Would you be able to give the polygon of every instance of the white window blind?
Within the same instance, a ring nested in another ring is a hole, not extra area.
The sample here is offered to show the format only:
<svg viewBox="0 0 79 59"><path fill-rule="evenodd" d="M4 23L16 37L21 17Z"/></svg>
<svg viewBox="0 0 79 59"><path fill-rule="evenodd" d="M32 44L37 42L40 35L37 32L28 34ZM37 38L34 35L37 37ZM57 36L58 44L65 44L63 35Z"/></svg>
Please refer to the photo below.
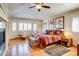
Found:
<svg viewBox="0 0 79 59"><path fill-rule="evenodd" d="M23 23L19 23L19 30L21 31L25 30L23 28Z"/></svg>
<svg viewBox="0 0 79 59"><path fill-rule="evenodd" d="M37 31L37 24L33 24L33 31Z"/></svg>
<svg viewBox="0 0 79 59"><path fill-rule="evenodd" d="M24 30L28 30L27 27L28 29L27 24L27 23L24 23Z"/></svg>
<svg viewBox="0 0 79 59"><path fill-rule="evenodd" d="M75 17L74 19L73 17L72 26L72 31L75 32L79 32L79 17Z"/></svg>
<svg viewBox="0 0 79 59"><path fill-rule="evenodd" d="M12 25L12 30L15 31L17 30L17 23L13 22Z"/></svg>
<svg viewBox="0 0 79 59"><path fill-rule="evenodd" d="M0 22L0 28L5 28L5 23L4 22Z"/></svg>
<svg viewBox="0 0 79 59"><path fill-rule="evenodd" d="M33 24L29 23L28 23L27 27L28 25L28 30L32 30L32 25Z"/></svg>
<svg viewBox="0 0 79 59"><path fill-rule="evenodd" d="M19 30L20 31L29 31L34 30L32 31L37 31L37 24L35 22L32 26L32 23L19 23L13 22L12 25L12 30L15 31ZM2 25L2 24L1 23L1 25Z"/></svg>

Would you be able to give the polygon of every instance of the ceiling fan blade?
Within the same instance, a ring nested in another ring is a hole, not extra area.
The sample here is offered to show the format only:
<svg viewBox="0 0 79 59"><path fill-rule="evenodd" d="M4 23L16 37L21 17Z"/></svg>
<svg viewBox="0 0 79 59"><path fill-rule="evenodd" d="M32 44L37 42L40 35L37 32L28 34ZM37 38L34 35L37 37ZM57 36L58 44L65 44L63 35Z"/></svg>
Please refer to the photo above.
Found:
<svg viewBox="0 0 79 59"><path fill-rule="evenodd" d="M38 3L33 3L36 4L40 4Z"/></svg>
<svg viewBox="0 0 79 59"><path fill-rule="evenodd" d="M43 3L33 3L36 4L45 4Z"/></svg>
<svg viewBox="0 0 79 59"><path fill-rule="evenodd" d="M42 7L46 8L50 8L50 6L48 6L42 5Z"/></svg>
<svg viewBox="0 0 79 59"><path fill-rule="evenodd" d="M34 8L36 6L31 6L33 7L28 7L30 8Z"/></svg>
<svg viewBox="0 0 79 59"><path fill-rule="evenodd" d="M40 3L43 4L45 3Z"/></svg>

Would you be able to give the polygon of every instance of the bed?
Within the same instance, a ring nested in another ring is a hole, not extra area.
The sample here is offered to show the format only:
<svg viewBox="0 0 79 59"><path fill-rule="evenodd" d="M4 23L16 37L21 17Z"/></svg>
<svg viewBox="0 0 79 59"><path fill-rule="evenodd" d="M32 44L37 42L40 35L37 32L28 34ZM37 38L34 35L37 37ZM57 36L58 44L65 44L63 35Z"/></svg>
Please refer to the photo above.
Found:
<svg viewBox="0 0 79 59"><path fill-rule="evenodd" d="M45 34L39 34L39 44L40 48L44 48L49 44L54 43L60 41L62 36L64 36L64 31L62 30L57 29L55 30L45 30L48 32Z"/></svg>
<svg viewBox="0 0 79 59"><path fill-rule="evenodd" d="M61 40L60 30L56 30L54 31L49 31L49 34L45 34L39 33L37 36L37 34L35 35L40 38L36 39L38 40L39 46L40 48L44 48L49 44L57 42ZM53 35L52 33L53 32Z"/></svg>
<svg viewBox="0 0 79 59"><path fill-rule="evenodd" d="M43 35L39 35L39 44L40 48L44 48L49 44L57 42L62 39L61 38L59 35L47 35L41 34Z"/></svg>

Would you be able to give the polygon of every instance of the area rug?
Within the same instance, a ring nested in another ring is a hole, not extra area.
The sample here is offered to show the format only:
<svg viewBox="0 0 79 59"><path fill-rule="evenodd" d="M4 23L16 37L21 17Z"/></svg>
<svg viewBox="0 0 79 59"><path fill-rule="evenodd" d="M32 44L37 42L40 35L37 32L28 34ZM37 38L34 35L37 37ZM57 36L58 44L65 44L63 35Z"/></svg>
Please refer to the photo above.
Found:
<svg viewBox="0 0 79 59"><path fill-rule="evenodd" d="M44 50L48 55L53 56L60 56L70 51L68 48L58 44L55 45L48 48L45 48Z"/></svg>

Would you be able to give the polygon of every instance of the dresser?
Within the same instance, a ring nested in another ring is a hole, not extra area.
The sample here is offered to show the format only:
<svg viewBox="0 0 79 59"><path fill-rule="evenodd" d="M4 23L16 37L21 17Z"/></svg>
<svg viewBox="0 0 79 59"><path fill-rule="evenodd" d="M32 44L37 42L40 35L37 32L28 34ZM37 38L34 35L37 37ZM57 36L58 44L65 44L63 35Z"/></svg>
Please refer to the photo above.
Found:
<svg viewBox="0 0 79 59"><path fill-rule="evenodd" d="M77 56L79 56L79 43L77 43Z"/></svg>

